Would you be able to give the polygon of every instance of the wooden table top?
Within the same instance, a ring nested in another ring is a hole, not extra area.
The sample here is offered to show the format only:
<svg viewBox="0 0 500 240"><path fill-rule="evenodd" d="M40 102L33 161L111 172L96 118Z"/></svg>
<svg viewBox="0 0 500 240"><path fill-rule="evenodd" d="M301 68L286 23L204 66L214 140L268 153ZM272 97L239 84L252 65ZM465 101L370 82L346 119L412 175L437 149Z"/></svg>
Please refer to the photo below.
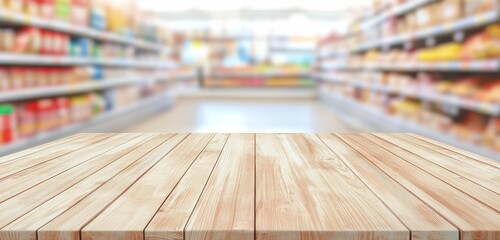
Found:
<svg viewBox="0 0 500 240"><path fill-rule="evenodd" d="M0 240L36 239L40 240L69 239L124 240L137 239L290 240L320 239L325 240L350 239L481 239L500 240L500 163L414 134L79 134L11 155L0 159Z"/></svg>

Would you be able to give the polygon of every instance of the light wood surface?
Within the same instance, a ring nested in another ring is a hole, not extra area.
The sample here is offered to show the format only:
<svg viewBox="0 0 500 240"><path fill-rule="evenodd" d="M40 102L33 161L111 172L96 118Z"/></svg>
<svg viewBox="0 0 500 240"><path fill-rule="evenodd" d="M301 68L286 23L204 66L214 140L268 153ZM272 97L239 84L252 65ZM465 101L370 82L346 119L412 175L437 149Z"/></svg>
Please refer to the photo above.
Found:
<svg viewBox="0 0 500 240"><path fill-rule="evenodd" d="M0 159L0 240L136 240L201 240L308 240L379 239L436 240L495 240L500 239L500 163L414 134L176 134L80 134L8 156Z"/></svg>

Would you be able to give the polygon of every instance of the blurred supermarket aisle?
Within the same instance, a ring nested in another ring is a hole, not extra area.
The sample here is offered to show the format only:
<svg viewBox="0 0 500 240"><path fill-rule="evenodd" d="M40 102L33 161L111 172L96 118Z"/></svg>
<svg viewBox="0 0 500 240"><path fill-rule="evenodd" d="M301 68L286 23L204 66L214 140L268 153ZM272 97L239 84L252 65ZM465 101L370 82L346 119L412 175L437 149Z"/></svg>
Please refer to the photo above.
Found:
<svg viewBox="0 0 500 240"><path fill-rule="evenodd" d="M236 100L180 99L171 110L148 120L137 124L124 132L349 132L366 131L370 130L362 126L352 125L342 121L327 107L316 101L308 100L284 101L262 100Z"/></svg>

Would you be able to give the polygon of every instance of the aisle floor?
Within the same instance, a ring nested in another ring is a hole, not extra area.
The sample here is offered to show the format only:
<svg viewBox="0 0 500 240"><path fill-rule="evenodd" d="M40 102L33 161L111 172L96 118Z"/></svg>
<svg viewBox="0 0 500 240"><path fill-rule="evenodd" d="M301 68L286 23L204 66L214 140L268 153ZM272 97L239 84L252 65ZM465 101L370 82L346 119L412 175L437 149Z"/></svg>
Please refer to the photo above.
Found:
<svg viewBox="0 0 500 240"><path fill-rule="evenodd" d="M351 125L339 119L331 109L317 101L311 100L276 101L270 100L237 100L203 99L179 99L173 107L153 118L130 127L125 132L244 132L349 132L371 131L367 127Z"/></svg>

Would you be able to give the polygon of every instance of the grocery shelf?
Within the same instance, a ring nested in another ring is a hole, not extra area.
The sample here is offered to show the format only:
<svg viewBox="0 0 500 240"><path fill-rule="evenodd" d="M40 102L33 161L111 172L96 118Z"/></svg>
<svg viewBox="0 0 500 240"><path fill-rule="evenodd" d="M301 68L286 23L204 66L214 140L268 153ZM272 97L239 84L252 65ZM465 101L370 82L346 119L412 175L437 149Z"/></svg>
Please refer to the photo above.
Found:
<svg viewBox="0 0 500 240"><path fill-rule="evenodd" d="M168 76L164 74L159 75L147 76L137 76L123 77L111 79L94 80L84 83L80 83L66 86L62 86L39 88L1 92L0 97L0 103L39 98L47 97L68 95L85 92L101 90L118 86L131 84L135 83L157 81L162 81L182 79L187 77L183 75L175 76Z"/></svg>
<svg viewBox="0 0 500 240"><path fill-rule="evenodd" d="M489 60L451 61L429 62L411 62L377 63L355 64L350 64L344 61L334 62L327 62L320 65L324 69L370 70L391 71L448 71L453 72L470 71L493 72L500 70L500 59L487 59Z"/></svg>
<svg viewBox="0 0 500 240"><path fill-rule="evenodd" d="M334 94L320 89L320 94L322 99L327 102L335 108L340 108L346 111L340 111L344 114L339 114L339 117L344 117L345 113L356 114L356 113L363 116L362 118L382 126L385 126L386 130L400 132L410 132L419 134L463 149L467 151L473 152L496 160L500 160L500 154L479 146L474 145L471 143L464 142L451 136L446 135L435 130L428 129L417 125L416 123L388 115L383 111L340 95Z"/></svg>
<svg viewBox="0 0 500 240"><path fill-rule="evenodd" d="M52 66L60 66L83 65L90 65L88 64L111 66L146 68L165 68L169 69L177 66L173 62L165 61L140 60L122 59L114 59L110 58L98 59L87 57L56 56L35 55L23 54L0 53L0 64L7 65L29 65Z"/></svg>
<svg viewBox="0 0 500 240"><path fill-rule="evenodd" d="M141 111L150 111L153 109L157 110L160 108L165 108L172 105L172 99L170 95L166 93L164 93L157 96L150 97L140 101L132 105L98 115L87 121L72 124L46 133L42 133L28 139L18 140L10 144L0 146L0 156L4 156L25 149L73 134L81 132L85 132L93 129L100 124L110 124L119 125L119 121L126 121L126 119L121 116L127 115L142 116Z"/></svg>
<svg viewBox="0 0 500 240"><path fill-rule="evenodd" d="M426 91L419 91L418 89L412 90L403 90L377 84L371 84L357 80L335 78L335 77L322 74L323 75L316 75L315 78L321 80L341 84L348 84L355 87L373 90L382 92L398 94L402 96L417 98L426 101L457 106L466 109L494 116L500 116L500 104L482 102L476 100L463 98L458 96L445 95L437 93L430 93Z"/></svg>
<svg viewBox="0 0 500 240"><path fill-rule="evenodd" d="M391 18L391 17L403 15L416 9L427 4L438 1L436 0L414 0L412 1L407 1L406 3L402 4L392 7L388 10L383 12L384 13L379 14L369 21L366 22L362 28L365 29L372 27L381 23Z"/></svg>
<svg viewBox="0 0 500 240"><path fill-rule="evenodd" d="M294 88L278 87L269 87L265 86L263 87L241 87L239 88L235 87L223 88L225 87L209 88L205 88L201 90L191 92L186 95L190 97L207 98L220 98L241 99L239 98L248 99L260 99L265 98L278 99L314 99L316 95L316 88L302 88L298 87Z"/></svg>
<svg viewBox="0 0 500 240"><path fill-rule="evenodd" d="M412 32L391 37L384 37L373 41L369 41L360 44L347 50L340 50L329 52L322 52L321 57L325 58L343 53L352 53L359 52L391 45L403 44L410 41L424 39L430 37L448 34L452 34L458 31L466 30L482 26L500 21L500 13L497 9L492 11L465 18L452 22L438 25L414 32ZM329 46L326 44L322 46Z"/></svg>
<svg viewBox="0 0 500 240"><path fill-rule="evenodd" d="M0 21L5 22L36 27L57 31L69 34L87 37L99 40L107 41L130 45L142 49L154 51L164 51L168 49L160 44L149 42L131 37L124 36L114 33L98 30L83 26L76 26L72 24L59 21L44 19L10 11L0 9Z"/></svg>
<svg viewBox="0 0 500 240"><path fill-rule="evenodd" d="M271 78L290 77L294 77L299 78L303 77L307 77L311 76L309 71L305 71L303 72L267 72L265 73L247 72L223 73L218 73L216 72L212 74L212 77L217 78Z"/></svg>

